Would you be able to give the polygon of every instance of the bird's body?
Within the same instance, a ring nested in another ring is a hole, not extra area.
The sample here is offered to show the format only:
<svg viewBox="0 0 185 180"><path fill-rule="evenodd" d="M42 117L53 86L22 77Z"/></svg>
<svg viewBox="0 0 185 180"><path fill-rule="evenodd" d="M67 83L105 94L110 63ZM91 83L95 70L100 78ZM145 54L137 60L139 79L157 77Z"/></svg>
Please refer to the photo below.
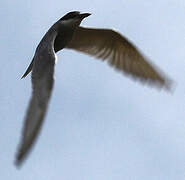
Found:
<svg viewBox="0 0 185 180"><path fill-rule="evenodd" d="M155 85L166 88L169 88L169 81L157 68L150 64L142 54L138 51L136 47L120 34L112 30L104 29L95 29L79 27L82 20L89 15L88 13L81 14L76 11L67 14L53 25L44 36L36 49L35 54L31 63L23 76L24 77L30 72L32 71L32 88L33 90L32 95L25 118L21 142L18 151L15 164L20 165L28 154L34 143L40 130L46 113L54 82L53 76L56 57L55 53L64 48L73 49L101 59L107 59L109 63L118 70L133 77L149 84Z"/></svg>

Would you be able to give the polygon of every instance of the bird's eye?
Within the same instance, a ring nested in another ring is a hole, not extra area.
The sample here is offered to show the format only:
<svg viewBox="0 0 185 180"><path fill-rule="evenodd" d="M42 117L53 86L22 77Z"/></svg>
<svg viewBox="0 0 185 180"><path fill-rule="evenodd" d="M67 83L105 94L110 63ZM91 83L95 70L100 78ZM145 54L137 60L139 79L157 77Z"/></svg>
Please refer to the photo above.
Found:
<svg viewBox="0 0 185 180"><path fill-rule="evenodd" d="M77 11L72 11L74 12L70 12L63 16L60 20L65 20L72 19L76 17L79 17L77 16L81 13Z"/></svg>

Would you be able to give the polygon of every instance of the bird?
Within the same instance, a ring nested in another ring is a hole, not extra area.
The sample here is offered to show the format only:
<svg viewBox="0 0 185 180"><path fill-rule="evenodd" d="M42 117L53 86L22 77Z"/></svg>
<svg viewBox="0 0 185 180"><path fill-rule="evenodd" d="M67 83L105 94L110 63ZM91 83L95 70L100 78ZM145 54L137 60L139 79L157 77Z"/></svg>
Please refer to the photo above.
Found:
<svg viewBox="0 0 185 180"><path fill-rule="evenodd" d="M71 49L94 57L98 59L105 60L113 67L117 70L130 77L143 83L160 88L169 89L171 88L171 80L156 66L148 60L132 42L115 30L109 29L105 29L89 28L80 26L81 21L92 14L88 13L81 13L78 11L73 11L66 14L55 23L51 27L42 38L35 51L33 59L22 77L25 78L31 71L32 90L32 94L24 120L24 126L23 124L21 139L18 148L15 162L16 166L20 166L29 154L37 139L44 121L52 92L54 81L54 71L57 52L63 49Z"/></svg>

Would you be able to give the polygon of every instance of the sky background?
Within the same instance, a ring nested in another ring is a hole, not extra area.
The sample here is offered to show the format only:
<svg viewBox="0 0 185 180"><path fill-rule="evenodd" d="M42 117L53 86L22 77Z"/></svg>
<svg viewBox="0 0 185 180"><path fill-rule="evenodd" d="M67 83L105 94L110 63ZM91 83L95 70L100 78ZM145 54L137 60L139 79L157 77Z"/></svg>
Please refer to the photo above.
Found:
<svg viewBox="0 0 185 180"><path fill-rule="evenodd" d="M30 1L18 0L0 0L0 9L1 24L0 33L0 48L1 52L0 71L0 179L5 180L17 179L22 180L62 180L181 180L185 180L185 22L185 0L154 0L150 1L144 0L120 0L92 0L70 0L66 1L58 0L34 0ZM82 25L90 27L113 28L123 34L129 39L148 57L176 82L176 87L173 94L145 86L126 77L112 69L105 63L83 54L68 50L63 50L57 54L58 58L55 75L55 85L46 119L41 133L35 147L19 171L14 165L14 160L16 151L20 138L23 121L31 93L30 76L23 80L19 79L25 71L33 56L35 49L42 37L52 24L66 13L73 10L92 13L92 15L83 21Z"/></svg>

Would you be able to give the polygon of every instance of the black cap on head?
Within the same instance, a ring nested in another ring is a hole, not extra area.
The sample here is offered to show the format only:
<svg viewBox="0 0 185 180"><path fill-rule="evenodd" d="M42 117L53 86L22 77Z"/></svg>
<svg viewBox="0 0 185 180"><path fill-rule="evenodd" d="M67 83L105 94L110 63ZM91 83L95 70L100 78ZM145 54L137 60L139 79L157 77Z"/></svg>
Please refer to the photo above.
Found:
<svg viewBox="0 0 185 180"><path fill-rule="evenodd" d="M92 14L88 13L82 13L81 15L79 11L73 11L71 12L70 12L63 16L60 20L66 20L74 18L81 18L82 19Z"/></svg>

